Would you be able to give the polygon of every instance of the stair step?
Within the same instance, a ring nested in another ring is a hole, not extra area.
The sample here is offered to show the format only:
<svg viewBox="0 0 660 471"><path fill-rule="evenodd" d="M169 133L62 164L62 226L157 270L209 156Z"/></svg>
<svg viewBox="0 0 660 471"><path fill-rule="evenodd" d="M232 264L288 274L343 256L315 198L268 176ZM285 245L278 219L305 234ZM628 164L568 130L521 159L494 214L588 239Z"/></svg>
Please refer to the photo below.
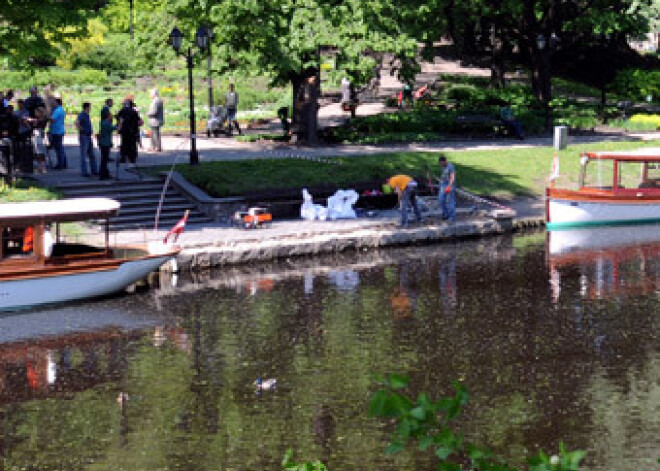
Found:
<svg viewBox="0 0 660 471"><path fill-rule="evenodd" d="M137 190L135 191L116 191L100 192L100 191L81 194L77 193L65 193L67 197L82 197L86 196L91 197L95 196L98 197L107 197L121 201L119 202L138 199L145 199L160 198L161 192L160 190L156 191L147 191ZM173 189L169 189L166 193L166 197L173 196L180 196L180 193Z"/></svg>
<svg viewBox="0 0 660 471"><path fill-rule="evenodd" d="M107 197L117 200L121 205L119 214L109 220L110 229L114 231L122 230L151 229L154 225L154 221L163 193L163 180L149 178L138 181L94 181L64 184L57 188L68 197ZM204 224L213 223L213 219L207 216L197 209L196 205L187 198L175 187L169 186L165 192L159 217L159 227L168 229L177 223L181 218L187 209L189 211L188 224Z"/></svg>
<svg viewBox="0 0 660 471"><path fill-rule="evenodd" d="M119 216L136 215L155 215L156 213L157 207L136 206L129 208L122 206L119 212ZM164 205L161 209L160 214L178 214L182 215L187 210L194 212L198 212L197 208L189 202L185 204L169 205Z"/></svg>
<svg viewBox="0 0 660 471"><path fill-rule="evenodd" d="M114 219L110 223L110 229L114 231L123 230L152 229L154 224L154 220L144 221L118 220ZM191 215L188 219L187 224L193 225L194 224L206 224L213 223L213 219L203 216L195 217ZM168 230L176 224L181 219L180 218L165 219L161 218L159 221L159 228Z"/></svg>
<svg viewBox="0 0 660 471"><path fill-rule="evenodd" d="M152 198L150 199L139 200L137 199L133 199L125 201L120 201L122 210L125 208L138 207L153 208L157 208L160 202L160 198ZM163 202L163 208L167 207L171 207L172 205L185 204L192 204L186 197L173 195L171 196L166 196Z"/></svg>

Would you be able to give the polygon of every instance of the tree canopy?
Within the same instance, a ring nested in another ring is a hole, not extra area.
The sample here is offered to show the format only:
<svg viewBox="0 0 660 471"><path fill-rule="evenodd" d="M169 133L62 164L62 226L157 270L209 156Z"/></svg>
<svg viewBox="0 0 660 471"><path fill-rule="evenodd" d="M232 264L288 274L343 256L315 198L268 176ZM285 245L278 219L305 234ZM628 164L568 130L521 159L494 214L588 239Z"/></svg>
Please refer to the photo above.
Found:
<svg viewBox="0 0 660 471"><path fill-rule="evenodd" d="M6 57L13 66L23 68L54 62L60 52L59 48L69 40L87 33L86 27L88 18L94 13L99 2L95 0L4 0L0 5L0 57Z"/></svg>

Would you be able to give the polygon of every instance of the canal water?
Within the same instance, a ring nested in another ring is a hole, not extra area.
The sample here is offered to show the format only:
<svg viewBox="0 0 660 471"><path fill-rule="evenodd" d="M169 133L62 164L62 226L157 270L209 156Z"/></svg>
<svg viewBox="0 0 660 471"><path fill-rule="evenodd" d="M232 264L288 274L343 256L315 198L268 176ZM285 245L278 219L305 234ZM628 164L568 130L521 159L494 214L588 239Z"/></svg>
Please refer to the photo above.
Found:
<svg viewBox="0 0 660 471"><path fill-rule="evenodd" d="M660 230L624 232L622 242L613 245L614 235L562 233L551 239L540 233L315 259L289 260L268 266L233 268L159 280L159 287L127 295L44 310L7 314L0 317L0 456L3 470L280 470L285 451L291 448L297 461L321 459L332 470L435 470L435 457L412 448L392 457L384 454L392 426L366 414L376 373L399 373L411 377L410 393L428 392L433 398L452 393L452 379L465 384L471 399L455 425L470 441L486 445L518 467L541 448L554 453L563 441L568 449L587 450L584 469L613 471L655 469L660 452L660 354L659 343L660 243L653 241ZM259 377L269 386L276 379L276 388L257 392L253 383Z"/></svg>

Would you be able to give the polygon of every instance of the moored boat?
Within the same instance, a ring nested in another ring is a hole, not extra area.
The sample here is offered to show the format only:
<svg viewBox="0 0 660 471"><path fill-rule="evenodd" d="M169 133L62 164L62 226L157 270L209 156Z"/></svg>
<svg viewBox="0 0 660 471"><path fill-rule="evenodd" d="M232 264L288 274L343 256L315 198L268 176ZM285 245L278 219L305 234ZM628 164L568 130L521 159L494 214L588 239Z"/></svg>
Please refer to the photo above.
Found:
<svg viewBox="0 0 660 471"><path fill-rule="evenodd" d="M0 310L9 310L113 294L144 278L178 253L179 249L175 246L163 243L151 244L135 244L111 247L109 243L108 219L117 214L120 206L118 202L107 198L78 198L76 199L0 204ZM68 243L61 234L60 227L61 223L87 221L90 220L105 220L105 242L102 247L78 243Z"/></svg>
<svg viewBox="0 0 660 471"><path fill-rule="evenodd" d="M597 225L641 224L660 222L660 149L641 149L641 150L622 152L589 152L581 154L578 189L555 188L554 183L546 189L546 218L548 230L554 230Z"/></svg>

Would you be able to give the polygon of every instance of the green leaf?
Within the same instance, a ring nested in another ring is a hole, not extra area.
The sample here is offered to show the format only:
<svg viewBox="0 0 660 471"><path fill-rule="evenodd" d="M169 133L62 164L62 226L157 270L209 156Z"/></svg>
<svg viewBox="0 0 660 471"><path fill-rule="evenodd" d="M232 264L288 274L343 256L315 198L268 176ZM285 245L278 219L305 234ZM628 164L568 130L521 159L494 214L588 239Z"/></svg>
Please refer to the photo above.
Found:
<svg viewBox="0 0 660 471"><path fill-rule="evenodd" d="M424 407L419 406L414 408L410 411L411 418L412 417L418 420L423 421L426 417L426 411Z"/></svg>
<svg viewBox="0 0 660 471"><path fill-rule="evenodd" d="M403 450L404 449L404 445L398 442L394 442L390 444L389 444L385 451L386 454L390 455L395 454Z"/></svg>
<svg viewBox="0 0 660 471"><path fill-rule="evenodd" d="M582 460L586 455L586 451L581 450L577 450L566 454L562 458L562 465L565 471L577 471Z"/></svg>
<svg viewBox="0 0 660 471"><path fill-rule="evenodd" d="M390 374L388 378L391 389L402 389L408 386L410 381L408 377L403 375L395 374Z"/></svg>
<svg viewBox="0 0 660 471"><path fill-rule="evenodd" d="M421 438L419 445L419 450L424 451L426 451L428 448L433 442L433 437L428 436Z"/></svg>
<svg viewBox="0 0 660 471"><path fill-rule="evenodd" d="M436 448L435 453L438 458L442 460L445 460L456 450L452 449L454 448L441 446L441 447Z"/></svg>
<svg viewBox="0 0 660 471"><path fill-rule="evenodd" d="M441 471L461 471L461 467L457 464L452 462L444 461L438 465L438 469Z"/></svg>
<svg viewBox="0 0 660 471"><path fill-rule="evenodd" d="M290 465L293 455L293 450L289 447L286 451L283 459L281 465L286 468L289 463Z"/></svg>
<svg viewBox="0 0 660 471"><path fill-rule="evenodd" d="M373 395L370 402L369 407L369 416L385 416L386 407L389 399L390 394L389 391L383 390L377 390Z"/></svg>

